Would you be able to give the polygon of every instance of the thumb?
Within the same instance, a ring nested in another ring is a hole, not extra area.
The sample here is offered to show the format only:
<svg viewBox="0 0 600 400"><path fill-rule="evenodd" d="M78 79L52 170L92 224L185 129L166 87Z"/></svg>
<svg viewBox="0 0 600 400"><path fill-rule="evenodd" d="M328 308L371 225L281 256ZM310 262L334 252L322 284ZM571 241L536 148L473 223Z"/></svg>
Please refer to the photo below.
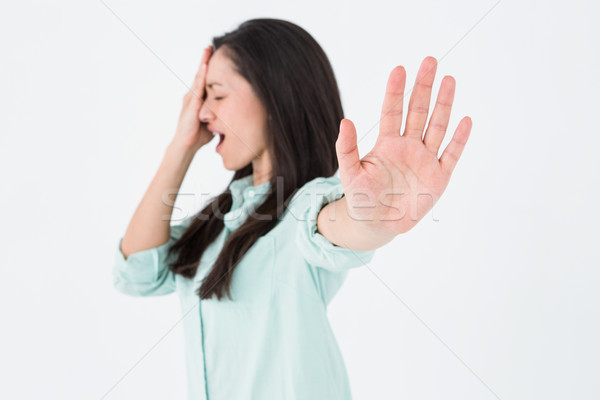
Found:
<svg viewBox="0 0 600 400"><path fill-rule="evenodd" d="M353 176L357 175L360 170L360 161L357 143L357 135L355 127L351 120L343 118L340 124L340 131L335 145L340 172L340 178L346 181L350 181Z"/></svg>

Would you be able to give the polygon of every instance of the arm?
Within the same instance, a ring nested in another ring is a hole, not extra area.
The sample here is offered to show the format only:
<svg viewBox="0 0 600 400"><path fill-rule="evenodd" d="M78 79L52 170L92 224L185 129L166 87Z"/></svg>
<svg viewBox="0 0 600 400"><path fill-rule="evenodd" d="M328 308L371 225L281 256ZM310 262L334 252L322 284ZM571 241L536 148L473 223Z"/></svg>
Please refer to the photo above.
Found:
<svg viewBox="0 0 600 400"><path fill-rule="evenodd" d="M213 135L205 125L201 125L198 116L200 110L203 105L204 89L207 65L212 53L212 47L208 46L204 51L199 69L190 90L183 98L183 104L174 138L169 145L157 172L132 218L127 229L121 245L120 250L125 258L134 253L159 246L168 242L170 235L170 222L173 209L173 205L164 203L175 203L167 200L170 193L177 194L187 171L198 149L212 140Z"/></svg>
<svg viewBox="0 0 600 400"><path fill-rule="evenodd" d="M170 223L174 202L164 202L168 193L177 193L193 158L195 153L171 143L167 149L160 166L131 220L122 241L120 249L126 259L130 255L139 251L157 247L166 243L170 236Z"/></svg>
<svg viewBox="0 0 600 400"><path fill-rule="evenodd" d="M168 267L169 262L168 253L170 247L181 235L187 226L192 220L193 216L176 225L170 226L172 206L162 199L163 193L170 191L177 193L193 155L186 151L180 151L176 146L170 145L164 157L159 169L137 209L131 221L124 237L120 239L115 254L113 269L113 283L117 290L125 294L133 296L156 296L169 294L176 290L176 281L175 276Z"/></svg>
<svg viewBox="0 0 600 400"><path fill-rule="evenodd" d="M320 212L317 219L317 231L334 244L338 246L360 251L373 250L383 246L392 240L396 235L392 233L379 232L370 230L368 225L352 218L348 212L347 205L346 196L327 204Z"/></svg>

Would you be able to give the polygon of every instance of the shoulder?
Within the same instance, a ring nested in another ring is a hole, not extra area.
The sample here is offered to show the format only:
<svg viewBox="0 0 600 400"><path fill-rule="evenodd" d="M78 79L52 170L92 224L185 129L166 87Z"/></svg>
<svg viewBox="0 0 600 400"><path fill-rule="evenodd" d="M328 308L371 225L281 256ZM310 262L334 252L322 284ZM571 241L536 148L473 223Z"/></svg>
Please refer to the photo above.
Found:
<svg viewBox="0 0 600 400"><path fill-rule="evenodd" d="M339 177L334 175L329 177L318 177L306 183L294 195L289 208L291 216L295 221L294 235L295 245L298 251L309 265L322 268L334 272L344 272L351 268L363 265L371 260L374 255L374 250L368 251L358 251L335 245L319 232L317 228L317 218L322 208L327 204L343 197L344 193Z"/></svg>
<svg viewBox="0 0 600 400"><path fill-rule="evenodd" d="M333 175L328 177L317 177L306 183L296 191L291 200L288 208L293 212L305 211L311 207L316 208L320 206L324 206L326 203L337 200L343 196L343 190L339 176Z"/></svg>

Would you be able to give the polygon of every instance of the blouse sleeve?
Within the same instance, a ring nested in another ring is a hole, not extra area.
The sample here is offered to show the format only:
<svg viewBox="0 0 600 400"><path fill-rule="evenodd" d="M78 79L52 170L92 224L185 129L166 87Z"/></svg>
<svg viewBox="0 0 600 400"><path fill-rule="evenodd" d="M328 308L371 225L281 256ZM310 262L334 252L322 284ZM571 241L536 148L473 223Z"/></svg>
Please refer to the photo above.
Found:
<svg viewBox="0 0 600 400"><path fill-rule="evenodd" d="M320 267L335 272L344 272L349 269L359 267L371 261L376 250L364 251L353 250L335 245L317 231L317 217L321 209L327 204L341 198L344 194L340 179L335 176L325 178L321 176L309 182L299 190L294 209L294 213L299 222L296 231L296 242L307 263L315 267Z"/></svg>
<svg viewBox="0 0 600 400"><path fill-rule="evenodd" d="M185 230L193 220L194 216L191 216L176 224L171 226L170 237L168 241L162 245L148 249L142 250L131 254L125 259L124 255L121 250L121 245L123 237L120 238L115 252L115 257L113 269L113 283L115 287L119 292L132 296L156 296L169 294L175 291L175 276L167 266L172 260L167 258L167 252L169 248L176 240L180 238Z"/></svg>

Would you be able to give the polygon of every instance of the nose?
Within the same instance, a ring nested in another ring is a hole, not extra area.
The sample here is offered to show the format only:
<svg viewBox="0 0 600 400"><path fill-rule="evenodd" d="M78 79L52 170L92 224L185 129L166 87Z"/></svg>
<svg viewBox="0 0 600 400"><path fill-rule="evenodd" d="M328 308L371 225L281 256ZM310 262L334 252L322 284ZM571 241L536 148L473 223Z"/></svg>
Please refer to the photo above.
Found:
<svg viewBox="0 0 600 400"><path fill-rule="evenodd" d="M199 120L204 123L207 123L212 121L215 119L215 115L210 109L207 105L207 101L205 100L200 110L199 115Z"/></svg>

